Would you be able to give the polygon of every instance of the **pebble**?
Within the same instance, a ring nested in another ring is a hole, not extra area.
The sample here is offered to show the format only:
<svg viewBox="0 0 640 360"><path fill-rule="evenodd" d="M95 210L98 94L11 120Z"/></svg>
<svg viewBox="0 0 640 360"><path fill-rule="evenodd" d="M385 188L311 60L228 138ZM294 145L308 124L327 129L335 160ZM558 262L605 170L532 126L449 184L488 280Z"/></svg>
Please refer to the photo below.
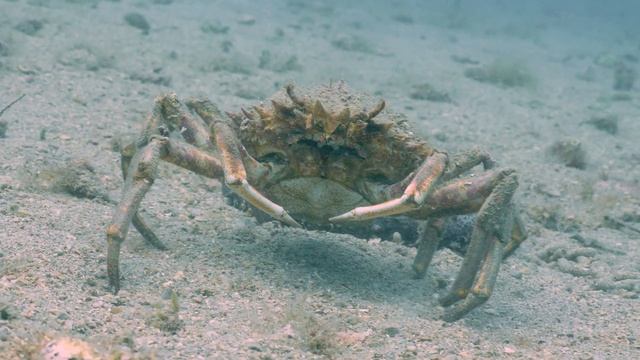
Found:
<svg viewBox="0 0 640 360"><path fill-rule="evenodd" d="M576 139L567 139L565 140L561 140L554 143L548 148L548 152L559 162L568 167L572 167L580 169L586 169L586 160L587 156L581 142Z"/></svg>
<svg viewBox="0 0 640 360"><path fill-rule="evenodd" d="M251 15L245 14L246 15L242 15L238 20L238 23L244 25L254 25L256 21L256 19L255 17Z"/></svg>
<svg viewBox="0 0 640 360"><path fill-rule="evenodd" d="M166 288L162 291L161 296L161 298L165 300L167 300L171 299L174 293L173 289L171 288Z"/></svg>
<svg viewBox="0 0 640 360"><path fill-rule="evenodd" d="M32 36L39 32L43 27L43 22L38 20L26 20L19 23L15 26L15 29L27 35Z"/></svg>
<svg viewBox="0 0 640 360"><path fill-rule="evenodd" d="M9 331L7 327L0 327L0 341L7 341L9 337Z"/></svg>
<svg viewBox="0 0 640 360"><path fill-rule="evenodd" d="M173 277L174 282L175 281L179 281L184 279L185 277L185 273L182 271L177 271Z"/></svg>
<svg viewBox="0 0 640 360"><path fill-rule="evenodd" d="M388 327L384 329L384 333L390 337L394 337L400 333L400 331L398 328L394 327Z"/></svg>
<svg viewBox="0 0 640 360"><path fill-rule="evenodd" d="M134 13L129 13L124 16L124 19L127 24L131 26L141 30L144 35L148 34L150 29L150 25L146 19L142 14L133 12Z"/></svg>
<svg viewBox="0 0 640 360"><path fill-rule="evenodd" d="M1 41L0 42L0 56L9 56L10 52L9 53L9 49L7 45Z"/></svg>
<svg viewBox="0 0 640 360"><path fill-rule="evenodd" d="M74 338L62 337L48 342L41 350L42 359L49 360L74 359L81 359L90 360L99 358L93 348L86 342Z"/></svg>

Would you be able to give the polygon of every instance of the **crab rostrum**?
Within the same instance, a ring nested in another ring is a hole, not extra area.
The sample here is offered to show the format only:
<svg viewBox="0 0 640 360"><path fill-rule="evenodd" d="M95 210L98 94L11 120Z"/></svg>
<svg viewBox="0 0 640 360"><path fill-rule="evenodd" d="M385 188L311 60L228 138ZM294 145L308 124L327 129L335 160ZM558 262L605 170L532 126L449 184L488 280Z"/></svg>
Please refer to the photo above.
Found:
<svg viewBox="0 0 640 360"><path fill-rule="evenodd" d="M408 216L421 221L421 232L413 267L419 278L424 275L441 239L446 216L477 213L470 241L459 272L450 290L439 300L445 308L444 320L454 321L486 301L492 293L501 262L527 237L512 200L518 184L514 169L497 168L487 152L474 149L452 157L429 146L427 142L412 133L404 116L386 110L384 101L351 91L342 81L301 92L289 85L272 97L269 102L237 113L223 113L208 100L198 99L187 101L184 105L172 94L159 97L139 139L122 150L122 170L125 181L123 195L107 231L109 284L116 293L120 287L119 258L120 248L131 222L149 243L160 249L166 248L138 214L139 205L156 177L159 160L164 160L207 177L220 179L234 193L261 211L290 226L301 227L300 223L329 227L332 223L355 222L396 215ZM464 174L481 163L485 170L473 176Z"/></svg>

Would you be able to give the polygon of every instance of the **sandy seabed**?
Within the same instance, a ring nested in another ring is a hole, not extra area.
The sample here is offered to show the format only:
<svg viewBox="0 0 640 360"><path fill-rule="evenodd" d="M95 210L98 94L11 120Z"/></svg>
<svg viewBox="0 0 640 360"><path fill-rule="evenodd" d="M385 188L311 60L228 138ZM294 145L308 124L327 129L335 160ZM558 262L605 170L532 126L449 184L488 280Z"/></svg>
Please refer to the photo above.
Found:
<svg viewBox="0 0 640 360"><path fill-rule="evenodd" d="M103 358L166 359L452 359L502 358L543 359L640 359L640 146L640 97L633 79L640 55L640 38L591 19L576 18L562 12L528 20L514 15L491 19L466 8L430 10L416 2L397 2L390 8L348 6L335 2L273 1L92 1L0 0L0 109L25 93L0 119L0 229L0 359L39 358L48 354L42 345L65 336L85 341ZM494 294L487 303L456 323L444 323L437 299L456 275L461 259L447 249L438 253L425 279L412 279L410 266L416 249L385 241L283 227L272 222L260 224L253 217L224 203L218 181L205 179L166 164L143 204L145 216L170 249L162 252L147 246L140 235L132 230L122 250L123 289L115 296L107 290L105 230L122 187L117 149L138 134L156 95L175 91L180 97L205 96L231 112L258 103L290 81L306 86L344 79L354 88L385 98L390 109L406 114L418 134L451 154L476 145L490 151L500 164L518 169L520 183L517 199L531 236L503 265ZM79 170L82 184L68 187L69 175Z"/></svg>

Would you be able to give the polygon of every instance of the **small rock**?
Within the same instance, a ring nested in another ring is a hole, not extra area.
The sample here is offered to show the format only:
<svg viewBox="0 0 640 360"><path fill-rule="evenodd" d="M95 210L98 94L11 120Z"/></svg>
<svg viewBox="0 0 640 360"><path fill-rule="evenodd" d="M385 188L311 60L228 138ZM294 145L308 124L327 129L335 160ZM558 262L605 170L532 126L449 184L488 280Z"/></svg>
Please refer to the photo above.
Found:
<svg viewBox="0 0 640 360"><path fill-rule="evenodd" d="M6 134L8 127L8 123L4 121L0 121L0 138L6 138Z"/></svg>
<svg viewBox="0 0 640 360"><path fill-rule="evenodd" d="M9 338L9 331L7 327L0 327L0 342L5 341L7 341Z"/></svg>
<svg viewBox="0 0 640 360"><path fill-rule="evenodd" d="M347 35L341 34L335 39L330 43L335 47L342 50L370 54L378 54L378 51L365 39L361 37L353 35Z"/></svg>
<svg viewBox="0 0 640 360"><path fill-rule="evenodd" d="M425 100L435 102L443 102L450 103L451 99L448 93L446 92L435 89L433 86L427 83L423 83L423 84L415 86L413 91L410 95L410 98L417 100Z"/></svg>
<svg viewBox="0 0 640 360"><path fill-rule="evenodd" d="M26 20L17 24L14 28L18 31L30 36L33 36L43 28L43 22L39 20Z"/></svg>
<svg viewBox="0 0 640 360"><path fill-rule="evenodd" d="M289 323L283 327L280 331L283 336L287 338L295 338L296 334L294 329L291 323Z"/></svg>
<svg viewBox="0 0 640 360"><path fill-rule="evenodd" d="M392 16L392 20L396 21L400 23L407 24L412 24L414 23L414 19L409 15L405 14L398 14L394 16Z"/></svg>
<svg viewBox="0 0 640 360"><path fill-rule="evenodd" d="M613 89L621 91L628 91L632 90L634 83L636 79L637 75L634 69L625 64L625 63L621 61L616 64L614 71L614 82Z"/></svg>
<svg viewBox="0 0 640 360"><path fill-rule="evenodd" d="M4 42L0 41L0 56L7 57L5 56L9 56L10 52L8 47Z"/></svg>
<svg viewBox="0 0 640 360"><path fill-rule="evenodd" d="M488 308L484 309L484 312L489 315L493 317L497 316L498 314L498 313L495 309L491 308Z"/></svg>
<svg viewBox="0 0 640 360"><path fill-rule="evenodd" d="M384 329L384 333L388 336L390 337L394 337L400 333L400 331L398 328L394 327L388 327Z"/></svg>
<svg viewBox="0 0 640 360"><path fill-rule="evenodd" d="M182 271L178 271L174 274L173 279L173 280L178 281L180 281L184 279L185 277L185 273Z"/></svg>
<svg viewBox="0 0 640 360"><path fill-rule="evenodd" d="M129 13L124 16L124 19L127 24L131 26L141 30L144 35L148 34L150 29L150 25L146 19L142 14L133 12L134 13Z"/></svg>
<svg viewBox="0 0 640 360"><path fill-rule="evenodd" d="M224 34L228 33L229 29L229 26L224 25L218 22L210 22L204 24L200 27L201 31L205 33L218 34Z"/></svg>
<svg viewBox="0 0 640 360"><path fill-rule="evenodd" d="M87 160L81 159L69 161L65 166L44 171L40 174L42 186L51 190L66 193L79 198L98 199L109 201L109 197L107 192L104 188L93 167Z"/></svg>
<svg viewBox="0 0 640 360"><path fill-rule="evenodd" d="M172 288L166 288L162 291L161 296L161 298L165 300L167 300L171 299L174 294L174 292Z"/></svg>
<svg viewBox="0 0 640 360"><path fill-rule="evenodd" d="M556 142L549 147L549 152L552 157L561 163L568 167L572 167L580 169L586 169L586 153L580 141L576 139L569 139L567 140L561 140Z"/></svg>
<svg viewBox="0 0 640 360"><path fill-rule="evenodd" d="M256 21L256 19L255 17L251 15L245 14L246 15L242 15L238 20L239 25L240 24L249 26L250 25L254 25Z"/></svg>
<svg viewBox="0 0 640 360"><path fill-rule="evenodd" d="M16 318L17 318L17 314L16 310L12 307L11 306L0 303L0 320L5 320L3 321L12 320Z"/></svg>
<svg viewBox="0 0 640 360"><path fill-rule="evenodd" d="M607 114L609 115L594 116L589 119L585 123L593 126L597 129L608 133L613 135L617 134L618 130L618 122L619 120L617 115L613 114Z"/></svg>
<svg viewBox="0 0 640 360"><path fill-rule="evenodd" d="M42 358L46 360L67 360L76 359L91 360L100 358L91 346L86 342L76 339L65 337L48 341L41 350Z"/></svg>

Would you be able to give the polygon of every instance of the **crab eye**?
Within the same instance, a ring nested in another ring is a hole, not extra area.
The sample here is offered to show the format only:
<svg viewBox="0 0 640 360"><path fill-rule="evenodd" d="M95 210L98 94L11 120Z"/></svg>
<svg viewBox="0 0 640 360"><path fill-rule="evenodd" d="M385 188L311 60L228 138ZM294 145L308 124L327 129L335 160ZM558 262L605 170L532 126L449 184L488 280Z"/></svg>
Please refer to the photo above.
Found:
<svg viewBox="0 0 640 360"><path fill-rule="evenodd" d="M278 152L272 152L264 155L258 158L257 160L261 162L265 162L282 165L287 163L287 158L285 154Z"/></svg>

